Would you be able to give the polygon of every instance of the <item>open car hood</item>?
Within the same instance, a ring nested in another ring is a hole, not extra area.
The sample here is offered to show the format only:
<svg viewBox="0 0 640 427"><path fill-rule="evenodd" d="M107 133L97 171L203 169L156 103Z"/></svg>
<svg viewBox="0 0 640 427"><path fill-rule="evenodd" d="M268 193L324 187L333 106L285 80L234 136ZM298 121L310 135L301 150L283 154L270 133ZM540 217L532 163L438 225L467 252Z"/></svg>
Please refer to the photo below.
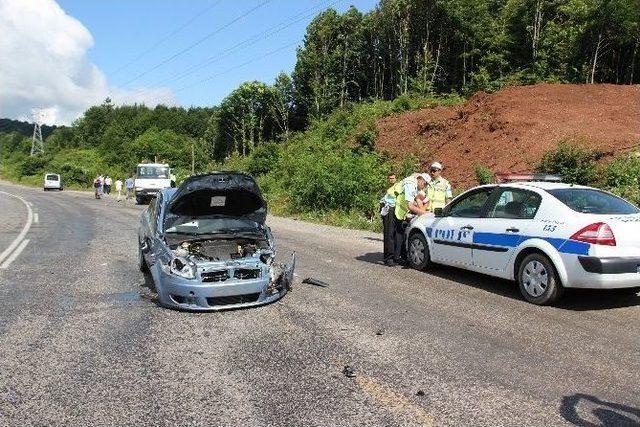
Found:
<svg viewBox="0 0 640 427"><path fill-rule="evenodd" d="M170 214L165 216L165 226L168 226L167 222L174 222L178 218L211 218L222 217L244 219L253 221L261 225L265 224L267 212L267 206L255 181L252 177L246 174L237 172L216 172L212 173L192 176L186 179L175 192L167 204L166 211Z"/></svg>

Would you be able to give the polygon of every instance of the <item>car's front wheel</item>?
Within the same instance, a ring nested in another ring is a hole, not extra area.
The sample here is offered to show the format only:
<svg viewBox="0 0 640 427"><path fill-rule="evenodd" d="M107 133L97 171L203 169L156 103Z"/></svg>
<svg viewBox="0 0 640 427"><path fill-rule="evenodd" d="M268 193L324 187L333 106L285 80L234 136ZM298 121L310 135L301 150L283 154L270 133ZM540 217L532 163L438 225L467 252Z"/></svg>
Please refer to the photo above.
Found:
<svg viewBox="0 0 640 427"><path fill-rule="evenodd" d="M149 271L148 266L144 257L141 246L139 243L138 256L138 260L139 268L141 272L145 272Z"/></svg>
<svg viewBox="0 0 640 427"><path fill-rule="evenodd" d="M410 267L419 270L427 270L431 265L430 253L426 239L422 233L417 231L410 235L408 242L407 259Z"/></svg>
<svg viewBox="0 0 640 427"><path fill-rule="evenodd" d="M518 281L520 290L525 299L533 304L542 305L552 304L559 300L563 293L564 289L560 281L556 270L552 262L544 254L534 253L525 257L520 266L518 272Z"/></svg>

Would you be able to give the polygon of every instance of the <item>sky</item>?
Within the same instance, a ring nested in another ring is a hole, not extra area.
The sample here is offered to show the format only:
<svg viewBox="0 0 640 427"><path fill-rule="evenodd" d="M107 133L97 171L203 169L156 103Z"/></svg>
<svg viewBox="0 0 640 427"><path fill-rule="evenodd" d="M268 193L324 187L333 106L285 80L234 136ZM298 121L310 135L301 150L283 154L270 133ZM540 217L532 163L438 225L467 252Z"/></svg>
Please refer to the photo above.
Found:
<svg viewBox="0 0 640 427"><path fill-rule="evenodd" d="M281 70L290 74L294 67L297 47L302 45L305 28L315 15L331 6L343 13L351 4L364 12L376 7L375 0L0 0L0 99L0 117L31 121L34 108L40 108L42 122L49 124L68 124L80 116L89 106L99 104L109 96L117 105L137 102L153 106L159 103L184 106L211 106L217 104L242 82L256 79L270 84Z"/></svg>

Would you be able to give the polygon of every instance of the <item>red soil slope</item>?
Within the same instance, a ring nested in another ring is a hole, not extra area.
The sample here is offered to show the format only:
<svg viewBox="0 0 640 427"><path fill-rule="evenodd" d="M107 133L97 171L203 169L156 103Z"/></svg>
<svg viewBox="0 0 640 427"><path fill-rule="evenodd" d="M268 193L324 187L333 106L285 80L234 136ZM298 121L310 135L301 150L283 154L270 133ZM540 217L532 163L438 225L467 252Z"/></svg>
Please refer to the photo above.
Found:
<svg viewBox="0 0 640 427"><path fill-rule="evenodd" d="M640 86L601 85L539 84L532 86L508 87L492 95L479 92L461 106L425 109L385 118L378 122L379 135L376 145L379 150L388 152L392 157L401 158L409 154L416 155L425 166L436 159L445 165L445 175L456 187L466 187L475 184L475 165L483 164L498 172L523 172L532 171L546 152L556 147L559 140L568 139L581 142L610 156L637 147L640 142Z"/></svg>

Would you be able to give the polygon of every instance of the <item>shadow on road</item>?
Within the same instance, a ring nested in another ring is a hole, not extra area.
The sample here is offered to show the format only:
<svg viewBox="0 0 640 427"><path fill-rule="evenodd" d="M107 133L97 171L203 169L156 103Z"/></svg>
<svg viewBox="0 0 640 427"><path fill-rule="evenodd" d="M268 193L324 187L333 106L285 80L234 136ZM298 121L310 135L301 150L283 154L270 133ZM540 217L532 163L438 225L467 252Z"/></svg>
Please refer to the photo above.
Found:
<svg viewBox="0 0 640 427"><path fill-rule="evenodd" d="M640 306L640 295L629 294L627 290L604 290L568 289L563 297L557 305L558 308L577 311L598 310L637 306ZM436 265L424 274L426 274L463 284L502 296L523 301L517 283L453 267ZM379 265L383 265L383 254L379 252L371 252L357 256L356 260Z"/></svg>
<svg viewBox="0 0 640 427"><path fill-rule="evenodd" d="M566 420L575 426L586 427L615 426L640 426L640 409L622 404L604 401L596 397L585 394L574 394L574 395L563 397L560 409L560 415Z"/></svg>

